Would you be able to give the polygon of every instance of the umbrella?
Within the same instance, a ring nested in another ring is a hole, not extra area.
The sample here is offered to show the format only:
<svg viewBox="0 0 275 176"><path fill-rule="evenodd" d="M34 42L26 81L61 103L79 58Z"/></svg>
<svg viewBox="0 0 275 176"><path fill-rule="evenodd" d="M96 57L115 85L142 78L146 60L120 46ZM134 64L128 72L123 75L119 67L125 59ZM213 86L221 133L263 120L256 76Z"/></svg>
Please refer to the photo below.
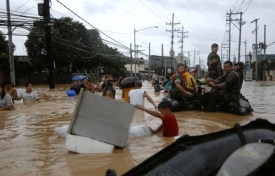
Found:
<svg viewBox="0 0 275 176"><path fill-rule="evenodd" d="M88 79L86 78L88 77L81 75L77 75L73 77L72 80L73 81L78 81L83 79L84 78Z"/></svg>

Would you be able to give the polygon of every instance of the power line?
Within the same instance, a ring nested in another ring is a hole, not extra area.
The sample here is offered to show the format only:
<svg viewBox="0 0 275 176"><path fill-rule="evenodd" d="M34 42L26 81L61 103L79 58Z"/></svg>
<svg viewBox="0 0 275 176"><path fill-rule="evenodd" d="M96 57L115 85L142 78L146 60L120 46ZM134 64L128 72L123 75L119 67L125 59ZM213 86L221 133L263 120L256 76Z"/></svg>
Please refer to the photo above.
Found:
<svg viewBox="0 0 275 176"><path fill-rule="evenodd" d="M162 20L164 19L161 17L157 14L150 8L143 2L140 0L141 3L146 7L153 13L157 16ZM165 21L166 20L164 20L164 21Z"/></svg>
<svg viewBox="0 0 275 176"><path fill-rule="evenodd" d="M164 17L168 20L169 20L159 9L155 7L154 3L150 0L148 0L152 5L159 13L163 15L163 17Z"/></svg>
<svg viewBox="0 0 275 176"><path fill-rule="evenodd" d="M128 1L124 0L127 4L133 8L144 16L147 18L145 19L150 19L150 20L156 24L158 23L155 23L156 22L141 12L136 8L129 3Z"/></svg>
<svg viewBox="0 0 275 176"><path fill-rule="evenodd" d="M250 1L246 3L246 8L243 9L245 9L244 12L244 14L249 7L253 1L254 0L250 0Z"/></svg>
<svg viewBox="0 0 275 176"><path fill-rule="evenodd" d="M235 9L238 2L238 0L236 0L234 4L232 5L230 9L234 10Z"/></svg>
<svg viewBox="0 0 275 176"><path fill-rule="evenodd" d="M58 0L56 1L59 3L64 7L70 11L75 15L91 26L96 29L104 35L109 38L123 46L124 46L130 50L131 49L117 41L111 37L104 33L94 26L84 19L77 14L62 3Z"/></svg>
<svg viewBox="0 0 275 176"><path fill-rule="evenodd" d="M164 4L161 0L158 1L162 4L162 5L169 13L173 14ZM175 17L179 22L180 20Z"/></svg>
<svg viewBox="0 0 275 176"><path fill-rule="evenodd" d="M246 10L245 9L244 13L250 8L254 5L255 5L255 3L259 0L256 0L250 7L248 6Z"/></svg>
<svg viewBox="0 0 275 176"><path fill-rule="evenodd" d="M131 35L134 33L123 33L110 31L102 29L97 28L100 30L106 32L117 34L131 34ZM57 13L65 17L69 17L68 16L61 13L51 8L51 10L52 10Z"/></svg>
<svg viewBox="0 0 275 176"><path fill-rule="evenodd" d="M19 9L29 2L31 0L28 0L28 1L21 5L21 6L14 10L15 11Z"/></svg>

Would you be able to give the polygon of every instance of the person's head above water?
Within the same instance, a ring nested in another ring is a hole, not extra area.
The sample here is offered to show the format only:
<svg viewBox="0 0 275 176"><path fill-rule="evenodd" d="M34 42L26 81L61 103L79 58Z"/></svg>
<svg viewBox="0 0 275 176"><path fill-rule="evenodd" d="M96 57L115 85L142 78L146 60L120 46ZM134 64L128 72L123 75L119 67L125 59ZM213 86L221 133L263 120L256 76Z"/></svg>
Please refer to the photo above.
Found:
<svg viewBox="0 0 275 176"><path fill-rule="evenodd" d="M163 101L159 103L158 106L158 110L159 110L161 114L166 114L171 113L172 108L173 106L171 102L169 101Z"/></svg>
<svg viewBox="0 0 275 176"><path fill-rule="evenodd" d="M136 81L135 82L135 88L141 88L142 86L142 81L138 80Z"/></svg>
<svg viewBox="0 0 275 176"><path fill-rule="evenodd" d="M115 99L115 96L116 92L114 88L112 87L108 87L106 90L106 92L105 97L113 99Z"/></svg>
<svg viewBox="0 0 275 176"><path fill-rule="evenodd" d="M31 83L27 83L26 86L26 92L32 92L32 84Z"/></svg>
<svg viewBox="0 0 275 176"><path fill-rule="evenodd" d="M94 86L91 80L88 80L86 87L87 90L91 92L94 92Z"/></svg>
<svg viewBox="0 0 275 176"><path fill-rule="evenodd" d="M11 85L11 81L7 80L9 81L5 81L4 84L6 90L10 90L12 88Z"/></svg>

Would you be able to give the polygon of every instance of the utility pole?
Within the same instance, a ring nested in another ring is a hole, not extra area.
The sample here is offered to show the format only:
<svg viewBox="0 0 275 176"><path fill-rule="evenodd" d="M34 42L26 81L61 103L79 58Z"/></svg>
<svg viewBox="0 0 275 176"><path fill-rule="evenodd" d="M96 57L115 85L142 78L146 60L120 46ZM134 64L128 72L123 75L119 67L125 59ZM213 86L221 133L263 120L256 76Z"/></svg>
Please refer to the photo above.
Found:
<svg viewBox="0 0 275 176"><path fill-rule="evenodd" d="M161 49L162 57L161 55L162 61L162 69L164 69L164 64L163 66L164 61L163 52L163 44L161 45ZM166 79L166 70L165 72L165 75L164 75Z"/></svg>
<svg viewBox="0 0 275 176"><path fill-rule="evenodd" d="M255 60L256 58L255 65L255 78L256 76L255 80L258 80L258 61L257 56L258 52L257 54L258 50L257 37L258 28L257 23L259 19L256 19L251 22L252 23L256 22L255 23L255 46L254 44L255 48Z"/></svg>
<svg viewBox="0 0 275 176"><path fill-rule="evenodd" d="M47 54L48 65L49 73L49 88L51 89L55 89L55 66L54 61L52 55L52 39L51 28L50 11L49 0L44 0L44 13L45 31L46 44Z"/></svg>
<svg viewBox="0 0 275 176"><path fill-rule="evenodd" d="M194 55L193 66L195 69L195 59L196 57L195 56L197 52L199 55L199 51L194 50Z"/></svg>
<svg viewBox="0 0 275 176"><path fill-rule="evenodd" d="M231 43L231 19L232 21L231 16L231 10L230 8L230 13L227 13L228 19L225 20L230 22L228 23L229 25L229 31L228 29L229 35L229 60L230 62L230 57Z"/></svg>
<svg viewBox="0 0 275 176"><path fill-rule="evenodd" d="M172 30L166 30L166 32L170 32L172 33L171 38L172 39L171 42L170 57L171 55L171 74L173 73L172 60L175 53L173 48L174 40L173 42L174 36L174 32L176 32L180 30L178 29L174 29L174 26L178 24L181 24L179 23L174 23L174 12L172 15L172 23L170 22L171 23L166 23L166 25L171 25Z"/></svg>
<svg viewBox="0 0 275 176"><path fill-rule="evenodd" d="M239 29L239 40L238 55L238 62L240 62L240 58L241 44L241 32L243 23L242 20L242 11L240 14Z"/></svg>
<svg viewBox="0 0 275 176"><path fill-rule="evenodd" d="M10 7L9 0L6 0L7 16L8 26L7 24L8 31L9 47L9 56L10 72L10 78L12 86L16 86L15 73L14 61L13 52L13 48L12 35L11 26L10 11Z"/></svg>
<svg viewBox="0 0 275 176"><path fill-rule="evenodd" d="M245 42L245 59L246 57L247 53L246 55L247 51L247 40L245 40L244 44ZM246 58L245 61L246 63Z"/></svg>
<svg viewBox="0 0 275 176"><path fill-rule="evenodd" d="M228 60L228 54L229 50L228 52L229 46L228 45L230 44L221 44L221 51L223 51L225 50L226 52L226 54L223 54L223 52L221 54L221 62L224 63L224 60ZM223 68L223 63L222 66Z"/></svg>
<svg viewBox="0 0 275 176"><path fill-rule="evenodd" d="M150 65L151 63L150 64L151 60L150 56L151 58L150 53L150 42L149 45L149 81L151 81L151 67Z"/></svg>
<svg viewBox="0 0 275 176"><path fill-rule="evenodd" d="M189 62L188 66L190 69L190 63L191 57L190 59L191 55L190 53L194 51L188 51L188 61L189 59L188 63Z"/></svg>
<svg viewBox="0 0 275 176"><path fill-rule="evenodd" d="M134 29L134 56L136 59L136 50L137 52L136 45L136 35L135 37L136 33L135 28Z"/></svg>
<svg viewBox="0 0 275 176"><path fill-rule="evenodd" d="M130 76L132 77L133 76L132 71L132 44L130 42Z"/></svg>
<svg viewBox="0 0 275 176"><path fill-rule="evenodd" d="M239 37L238 52L238 63L240 60L241 53L240 55L241 49L241 32L242 28L241 27L246 23L242 21L242 15L243 13L241 12L233 13L230 8L230 13L227 13L228 19L225 20L228 21L229 21L229 60L232 60L230 59L231 57L231 25L232 23L235 27L239 29ZM240 19L232 19L232 15L240 15ZM232 22L235 21L239 21L239 27L233 23Z"/></svg>
<svg viewBox="0 0 275 176"><path fill-rule="evenodd" d="M142 47L141 45L135 45L136 50L134 51L135 53L135 60L134 58L135 62L135 78L136 76L136 69L137 63L138 53L140 51L145 51L143 50L138 50L138 48L139 46ZM139 67L139 63L138 64ZM139 59L138 61L139 62Z"/></svg>
<svg viewBox="0 0 275 176"><path fill-rule="evenodd" d="M264 60L266 60L266 25L264 25L264 47L263 45L264 51ZM267 77L264 75L266 75L265 71L266 73L266 68L265 70L264 68L264 72L263 77ZM264 67L265 68L265 65ZM264 78L264 80L265 80L265 79ZM266 80L267 82L267 79Z"/></svg>
<svg viewBox="0 0 275 176"><path fill-rule="evenodd" d="M182 35L177 37L182 39L178 41L181 43L180 49L181 47L181 62L182 64L184 54L183 53L183 46L184 40L183 42L184 38L188 37L189 36L184 36L185 33L188 33L188 31L184 32L184 28L182 25L182 31L181 32L177 32L181 34ZM185 61L185 67L186 65L186 59Z"/></svg>
<svg viewBox="0 0 275 176"><path fill-rule="evenodd" d="M165 66L165 78L167 74L167 57L165 57L165 61L164 66L165 64L164 68Z"/></svg>
<svg viewBox="0 0 275 176"><path fill-rule="evenodd" d="M266 42L266 25L264 25L264 60L266 60L266 45L267 47Z"/></svg>

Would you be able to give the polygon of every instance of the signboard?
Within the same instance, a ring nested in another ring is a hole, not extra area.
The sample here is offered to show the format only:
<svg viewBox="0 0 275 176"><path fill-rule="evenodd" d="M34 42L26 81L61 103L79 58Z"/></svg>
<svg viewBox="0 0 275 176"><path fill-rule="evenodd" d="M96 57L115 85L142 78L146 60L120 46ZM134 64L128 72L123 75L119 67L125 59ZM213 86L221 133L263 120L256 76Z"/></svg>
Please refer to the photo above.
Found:
<svg viewBox="0 0 275 176"><path fill-rule="evenodd" d="M249 67L246 68L245 80L248 81L252 81L252 74L253 72L251 68Z"/></svg>

